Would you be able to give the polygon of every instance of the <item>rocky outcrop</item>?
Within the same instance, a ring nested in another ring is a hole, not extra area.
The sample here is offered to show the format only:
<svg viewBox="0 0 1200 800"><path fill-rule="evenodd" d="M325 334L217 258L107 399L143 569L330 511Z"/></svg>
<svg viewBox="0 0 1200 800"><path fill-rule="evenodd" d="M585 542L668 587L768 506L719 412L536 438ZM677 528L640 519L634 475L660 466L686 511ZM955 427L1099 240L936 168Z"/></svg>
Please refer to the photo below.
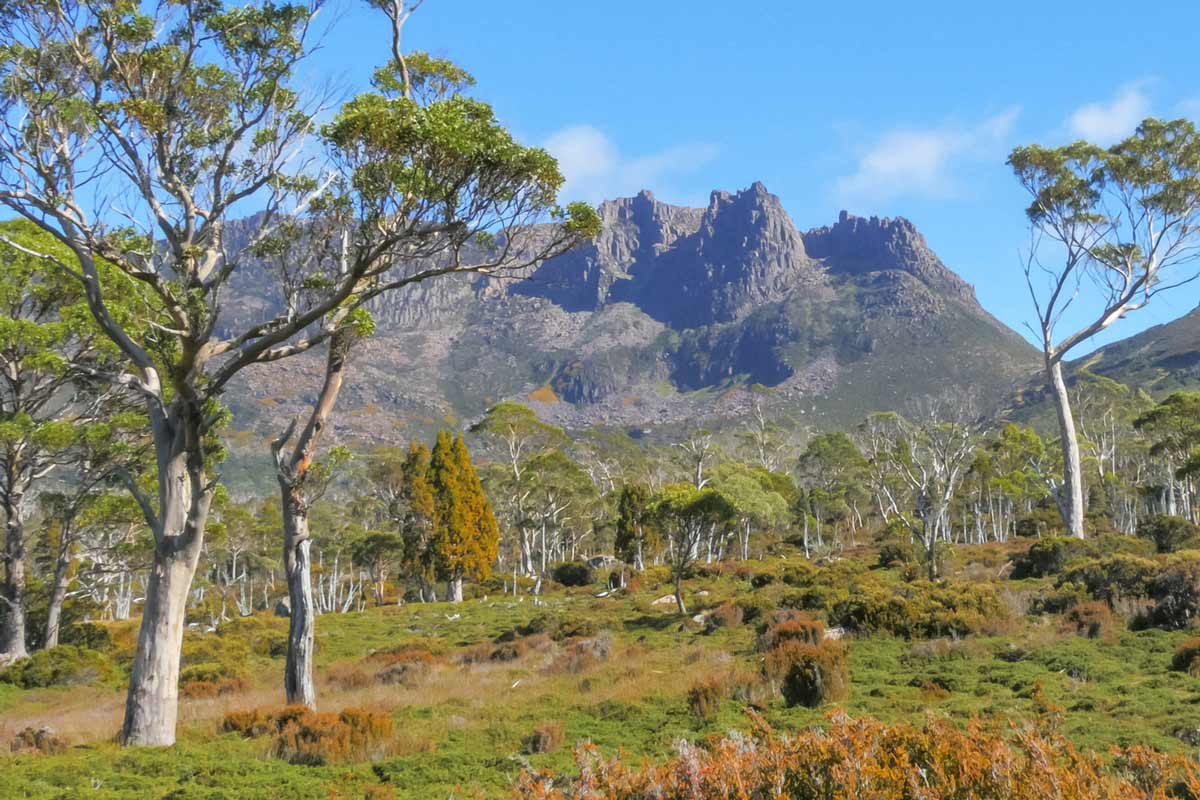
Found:
<svg viewBox="0 0 1200 800"><path fill-rule="evenodd" d="M944 265L928 246L927 242L911 222L904 218L856 217L843 210L836 225L812 229L802 236L809 256L821 261L828 272L835 275L861 275L874 272L901 271L912 275L936 291L953 296L962 301L977 304L972 287Z"/></svg>
<svg viewBox="0 0 1200 800"><path fill-rule="evenodd" d="M771 387L775 399L839 425L853 424L872 410L901 408L915 396L962 385L1001 397L1017 374L1036 368L1036 352L979 306L971 287L943 264L909 220L841 215L834 225L800 233L776 196L759 183L737 192L714 191L704 209L663 204L648 192L601 204L602 231L593 241L519 276L501 279L467 275L432 280L374 302L377 334L354 354L358 364L343 393L348 412L338 417L337 437L375 439L429 430L447 420L471 418L499 399L529 400L544 415L563 425L622 425L639 428L693 424L705 418L744 414L752 385ZM260 371L227 397L235 407L236 427L273 432L319 384L319 353ZM274 312L280 302L261 289L273 283L249 269L240 275L221 320L252 321Z"/></svg>

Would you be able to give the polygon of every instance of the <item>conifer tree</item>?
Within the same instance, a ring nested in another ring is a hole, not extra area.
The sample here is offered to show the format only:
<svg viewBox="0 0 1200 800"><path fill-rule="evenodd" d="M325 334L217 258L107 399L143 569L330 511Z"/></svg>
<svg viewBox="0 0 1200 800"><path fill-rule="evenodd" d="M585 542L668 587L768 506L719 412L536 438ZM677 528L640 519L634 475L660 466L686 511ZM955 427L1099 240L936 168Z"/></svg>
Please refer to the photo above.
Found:
<svg viewBox="0 0 1200 800"><path fill-rule="evenodd" d="M403 485L402 494L405 507L401 525L404 564L408 574L417 580L422 601L437 600L432 583L436 577L436 553L433 540L435 513L435 501L429 475L431 455L427 446L422 443L413 443L401 467Z"/></svg>
<svg viewBox="0 0 1200 800"><path fill-rule="evenodd" d="M474 468L462 437L452 438L449 432L441 431L430 458L430 481L434 498L434 532L438 574L447 581L448 599L453 602L462 601L462 581L465 576L479 581L489 576L498 552L499 527Z"/></svg>

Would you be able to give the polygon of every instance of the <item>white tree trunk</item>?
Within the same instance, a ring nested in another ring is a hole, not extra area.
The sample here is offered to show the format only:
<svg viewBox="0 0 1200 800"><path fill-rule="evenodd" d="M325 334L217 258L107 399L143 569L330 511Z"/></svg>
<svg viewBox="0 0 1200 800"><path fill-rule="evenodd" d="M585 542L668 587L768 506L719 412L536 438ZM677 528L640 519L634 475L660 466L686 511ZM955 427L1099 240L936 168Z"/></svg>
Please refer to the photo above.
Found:
<svg viewBox="0 0 1200 800"><path fill-rule="evenodd" d="M1081 460L1077 433L1063 372L1061 361L1052 361L1047 366L1048 376L1056 406L1060 431L1060 441L1063 458L1063 483L1059 491L1058 504L1069 536L1084 539L1084 504Z"/></svg>

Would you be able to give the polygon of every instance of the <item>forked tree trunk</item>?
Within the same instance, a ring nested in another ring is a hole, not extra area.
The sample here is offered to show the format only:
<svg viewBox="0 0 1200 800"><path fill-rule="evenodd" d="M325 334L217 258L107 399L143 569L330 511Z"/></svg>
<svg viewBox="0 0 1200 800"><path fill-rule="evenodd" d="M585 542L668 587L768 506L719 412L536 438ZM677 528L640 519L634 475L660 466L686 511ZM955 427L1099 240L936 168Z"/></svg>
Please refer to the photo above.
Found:
<svg viewBox="0 0 1200 800"><path fill-rule="evenodd" d="M308 503L306 484L320 438L340 392L352 336L350 330L342 329L332 335L328 346L324 384L306 424L290 454L284 455L282 450L292 438L295 422L272 445L281 492L284 538L283 556L290 603L288 650L285 666L285 693L289 704L300 704L316 709L315 685L312 676L315 612L312 592Z"/></svg>
<svg viewBox="0 0 1200 800"><path fill-rule="evenodd" d="M1063 373L1061 361L1056 360L1047 362L1048 378L1055 401L1060 431L1060 443L1064 462L1063 481L1057 500L1069 536L1084 539L1084 504L1081 459L1077 433L1071 409L1069 395Z"/></svg>
<svg viewBox="0 0 1200 800"><path fill-rule="evenodd" d="M5 578L2 586L3 616L0 622L0 664L27 657L26 634L27 627L26 616L25 532L21 506L22 498L20 492L10 492L5 499L6 533L4 554Z"/></svg>
<svg viewBox="0 0 1200 800"><path fill-rule="evenodd" d="M316 709L316 697L312 669L315 610L313 600L311 576L310 543L307 513L299 490L283 486L284 550L283 554L290 604L288 647L285 669L285 690L288 705L299 704Z"/></svg>
<svg viewBox="0 0 1200 800"><path fill-rule="evenodd" d="M458 603L463 601L463 580L461 576L455 576L448 580L447 585L447 601Z"/></svg>

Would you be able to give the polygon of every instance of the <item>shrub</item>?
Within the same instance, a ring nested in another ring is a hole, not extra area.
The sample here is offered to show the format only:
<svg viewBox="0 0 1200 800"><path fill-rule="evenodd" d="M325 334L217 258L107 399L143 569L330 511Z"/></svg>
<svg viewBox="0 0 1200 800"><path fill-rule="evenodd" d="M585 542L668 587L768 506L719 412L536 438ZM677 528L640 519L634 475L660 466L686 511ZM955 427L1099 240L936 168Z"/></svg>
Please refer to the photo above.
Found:
<svg viewBox="0 0 1200 800"><path fill-rule="evenodd" d="M1151 623L1161 627L1171 629L1182 629L1191 626L1200 611L1200 561L1195 558L1185 558L1168 565L1150 581L1149 595L1156 602L1150 613Z"/></svg>
<svg viewBox="0 0 1200 800"><path fill-rule="evenodd" d="M1118 554L1112 556L1078 562L1064 572L1059 585L1071 583L1081 585L1093 598L1107 602L1110 606L1123 597L1148 597L1151 582L1161 569L1161 564L1155 560L1127 554Z"/></svg>
<svg viewBox="0 0 1200 800"><path fill-rule="evenodd" d="M725 603L712 611L707 617L706 624L710 632L717 629L739 627L744 621L744 612L741 606L729 603Z"/></svg>
<svg viewBox="0 0 1200 800"><path fill-rule="evenodd" d="M870 719L852 720L838 713L825 729L806 729L787 737L779 737L759 718L754 740L740 735L722 739L705 748L689 747L662 763L631 767L616 758L602 758L594 746L581 746L576 755L580 776L568 782L548 772L521 775L515 794L527 800L562 800L579 797L641 798L646 797L721 800L732 797L853 798L949 800L964 798L1004 798L1010 800L1157 800L1200 797L1200 778L1195 763L1186 755L1162 754L1140 746L1118 750L1111 756L1080 752L1064 737L1052 731L1026 731L1012 737L974 721L959 729L954 723L930 718L922 728L904 723L889 725Z"/></svg>
<svg viewBox="0 0 1200 800"><path fill-rule="evenodd" d="M557 673L566 672L574 674L578 674L608 660L612 650L612 639L607 633L595 637L573 641L565 650L546 670L551 673Z"/></svg>
<svg viewBox="0 0 1200 800"><path fill-rule="evenodd" d="M760 637L759 650L770 651L786 642L795 641L812 645L819 645L824 639L825 628L821 622L802 612L777 612L775 620Z"/></svg>
<svg viewBox="0 0 1200 800"><path fill-rule="evenodd" d="M916 561L913 544L899 541L884 542L880 547L879 558L879 565L883 567L891 567L897 565L907 564Z"/></svg>
<svg viewBox="0 0 1200 800"><path fill-rule="evenodd" d="M1173 670L1186 672L1195 677L1200 677L1200 638L1191 638L1179 645L1173 655L1171 665Z"/></svg>
<svg viewBox="0 0 1200 800"><path fill-rule="evenodd" d="M1035 508L1033 512L1017 519L1015 526L1016 535L1022 537L1036 537L1053 536L1066 532L1060 513L1051 506Z"/></svg>
<svg viewBox="0 0 1200 800"><path fill-rule="evenodd" d="M1052 536L1034 542L1026 552L1014 560L1013 578L1041 578L1061 572L1067 562L1079 549L1078 541L1060 536Z"/></svg>
<svg viewBox="0 0 1200 800"><path fill-rule="evenodd" d="M849 680L844 648L840 642L827 640L817 645L808 644L797 640L788 640L769 652L766 659L766 669L770 675L780 681L780 690L788 706L817 707L825 703L843 699L848 696Z"/></svg>
<svg viewBox="0 0 1200 800"><path fill-rule="evenodd" d="M830 621L849 630L872 633L883 632L906 638L934 638L942 636L960 636L989 631L1010 620L1009 610L991 585L949 580L936 583L920 580L902 587L860 586L857 591L836 603L830 613Z"/></svg>
<svg viewBox="0 0 1200 800"><path fill-rule="evenodd" d="M193 699L210 699L245 690L248 684L245 680L238 678L233 679L195 680L180 683L179 692L182 697Z"/></svg>
<svg viewBox="0 0 1200 800"><path fill-rule="evenodd" d="M80 685L109 680L114 677L115 669L106 656L93 650L67 645L61 645L54 648L34 652L30 657L17 662L0 672L0 683L9 683L25 689Z"/></svg>
<svg viewBox="0 0 1200 800"><path fill-rule="evenodd" d="M595 582L595 574L591 567L583 562L565 562L552 567L551 578L564 586L572 587L587 586Z"/></svg>
<svg viewBox="0 0 1200 800"><path fill-rule="evenodd" d="M338 713L319 713L301 706L290 706L274 712L258 710L230 713L225 716L221 728L225 732L236 732L248 738L274 734L270 752L275 757L293 764L314 766L375 760L387 754L392 744L394 724L390 716L361 709L350 708Z"/></svg>
<svg viewBox="0 0 1200 800"><path fill-rule="evenodd" d="M519 626L498 638L498 641L511 640L516 638L544 634L557 641L561 641L567 638L593 636L598 632L599 628L594 620L584 618L570 619L550 613L544 613L534 616L525 626Z"/></svg>
<svg viewBox="0 0 1200 800"><path fill-rule="evenodd" d="M750 582L752 588L758 589L763 588L771 584L776 580L776 576L769 572L759 572L751 577Z"/></svg>
<svg viewBox="0 0 1200 800"><path fill-rule="evenodd" d="M700 721L706 723L711 723L717 718L721 704L726 694L727 689L724 679L719 676L710 676L693 685L688 692L687 701L690 712Z"/></svg>
<svg viewBox="0 0 1200 800"><path fill-rule="evenodd" d="M565 726L563 722L558 720L554 720L541 723L535 727L530 735L526 740L525 749L528 754L550 753L556 751L562 744L565 738Z"/></svg>
<svg viewBox="0 0 1200 800"><path fill-rule="evenodd" d="M243 679L249 676L251 652L251 637L243 638L213 634L206 634L194 639L185 639L181 656L181 682L196 681L213 681L221 679Z"/></svg>
<svg viewBox="0 0 1200 800"><path fill-rule="evenodd" d="M51 729L47 727L36 728L27 727L17 733L10 743L10 751L14 753L28 753L57 754L66 751L66 743Z"/></svg>
<svg viewBox="0 0 1200 800"><path fill-rule="evenodd" d="M107 627L95 623L81 622L75 622L64 627L61 632L60 639L60 644L66 644L97 651L109 651L114 645L112 633Z"/></svg>
<svg viewBox="0 0 1200 800"><path fill-rule="evenodd" d="M1152 542L1157 552L1161 554L1177 552L1196 540L1200 528L1183 517L1161 514L1157 514L1141 520L1137 529L1138 536Z"/></svg>
<svg viewBox="0 0 1200 800"><path fill-rule="evenodd" d="M255 655L272 658L276 658L286 656L288 644L287 637L288 623L286 619L278 617L273 614L260 613L245 617L238 617L223 623L218 630L218 636L227 642L236 640L242 643Z"/></svg>
<svg viewBox="0 0 1200 800"><path fill-rule="evenodd" d="M1111 637L1116 627L1115 619L1107 603L1100 601L1090 601L1075 605L1066 612L1064 621L1066 628L1072 632L1090 639L1105 638Z"/></svg>

